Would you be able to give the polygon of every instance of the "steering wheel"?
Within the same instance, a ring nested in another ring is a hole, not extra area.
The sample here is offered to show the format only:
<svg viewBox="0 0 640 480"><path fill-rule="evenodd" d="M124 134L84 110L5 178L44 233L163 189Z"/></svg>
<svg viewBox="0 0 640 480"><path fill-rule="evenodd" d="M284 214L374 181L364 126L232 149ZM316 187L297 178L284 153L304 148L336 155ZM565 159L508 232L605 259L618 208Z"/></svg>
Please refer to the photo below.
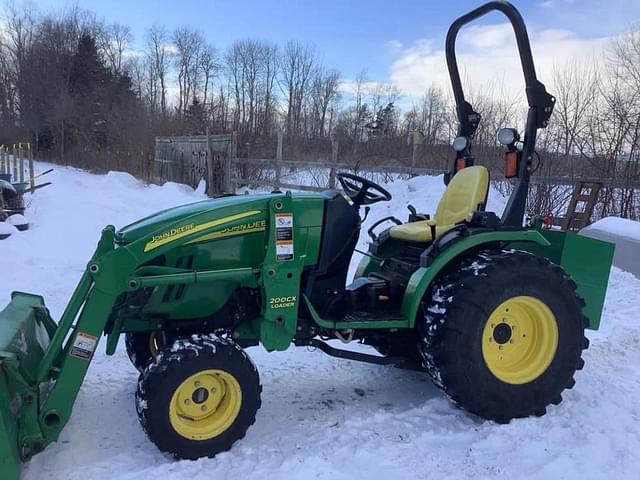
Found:
<svg viewBox="0 0 640 480"><path fill-rule="evenodd" d="M383 201L389 201L392 197L389 192L377 184L365 178L349 173L337 173L336 175L344 191L354 204L358 206L363 205L367 205Z"/></svg>

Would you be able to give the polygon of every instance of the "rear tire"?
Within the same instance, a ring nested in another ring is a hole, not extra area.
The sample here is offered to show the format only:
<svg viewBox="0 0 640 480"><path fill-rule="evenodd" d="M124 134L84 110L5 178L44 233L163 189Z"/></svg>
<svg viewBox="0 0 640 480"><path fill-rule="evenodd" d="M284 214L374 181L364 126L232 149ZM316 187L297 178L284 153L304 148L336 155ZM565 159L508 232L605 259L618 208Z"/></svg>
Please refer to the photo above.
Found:
<svg viewBox="0 0 640 480"><path fill-rule="evenodd" d="M574 387L574 372L584 367L581 351L588 347L588 340L583 336L587 321L582 312L584 301L576 295L576 285L562 268L541 257L518 251L482 252L465 259L434 282L430 296L423 304L423 318L418 320L420 351L426 368L435 383L455 402L467 410L484 418L504 423L516 418L545 414L547 405L560 403L562 390Z"/></svg>
<svg viewBox="0 0 640 480"><path fill-rule="evenodd" d="M139 378L136 396L136 407L141 425L150 439L161 451L173 454L176 458L193 459L212 456L230 449L235 442L244 437L247 430L255 421L256 414L261 404L261 388L257 369L243 350L233 341L213 335L194 335L190 338L178 339L150 362Z"/></svg>

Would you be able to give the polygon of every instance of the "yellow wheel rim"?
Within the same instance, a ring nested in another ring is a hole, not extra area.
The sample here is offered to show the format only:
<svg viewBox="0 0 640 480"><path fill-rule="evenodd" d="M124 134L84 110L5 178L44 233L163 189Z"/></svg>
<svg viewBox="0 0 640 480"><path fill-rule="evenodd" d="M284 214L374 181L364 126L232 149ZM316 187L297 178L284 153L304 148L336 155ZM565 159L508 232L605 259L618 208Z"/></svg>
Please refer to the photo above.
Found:
<svg viewBox="0 0 640 480"><path fill-rule="evenodd" d="M179 435L192 440L208 440L222 434L231 426L238 416L242 401L242 395L240 385L234 376L227 372L220 370L204 370L187 378L175 391L170 402L169 412L171 425Z"/></svg>
<svg viewBox="0 0 640 480"><path fill-rule="evenodd" d="M544 373L551 363L556 353L558 342L558 328L555 316L548 306L536 298L529 296L517 296L506 300L493 311L484 327L482 339L482 351L484 360L491 373L501 381L511 384L523 384L533 381Z"/></svg>

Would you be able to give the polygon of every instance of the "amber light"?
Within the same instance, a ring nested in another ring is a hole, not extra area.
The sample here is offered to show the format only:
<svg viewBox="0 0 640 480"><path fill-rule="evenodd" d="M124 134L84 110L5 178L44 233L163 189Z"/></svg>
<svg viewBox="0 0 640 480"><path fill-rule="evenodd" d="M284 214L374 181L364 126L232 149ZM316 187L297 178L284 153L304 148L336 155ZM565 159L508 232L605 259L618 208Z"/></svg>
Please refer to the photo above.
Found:
<svg viewBox="0 0 640 480"><path fill-rule="evenodd" d="M505 177L509 178L518 177L518 152L513 151L505 152Z"/></svg>
<svg viewBox="0 0 640 480"><path fill-rule="evenodd" d="M456 161L456 171L459 171L467 167L467 160L464 158L458 158Z"/></svg>

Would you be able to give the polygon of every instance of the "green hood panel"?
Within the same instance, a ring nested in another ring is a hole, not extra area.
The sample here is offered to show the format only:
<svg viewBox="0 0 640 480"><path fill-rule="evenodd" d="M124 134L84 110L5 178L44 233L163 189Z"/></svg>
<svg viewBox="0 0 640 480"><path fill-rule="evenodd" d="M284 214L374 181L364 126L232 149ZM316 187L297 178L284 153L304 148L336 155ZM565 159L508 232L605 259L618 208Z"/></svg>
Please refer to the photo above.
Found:
<svg viewBox="0 0 640 480"><path fill-rule="evenodd" d="M158 212L124 227L117 232L115 238L116 242L120 244L126 244L151 235L161 229L165 229L179 222L185 221L191 217L198 217L204 213L209 218L216 218L215 211L220 210L220 218L232 213L258 210L265 213L268 209L268 203L271 199L285 196L281 193L268 194L236 195L201 201L172 208ZM322 207L324 199L333 194L328 193L300 193L292 194L296 208L296 226L321 226L322 218Z"/></svg>

